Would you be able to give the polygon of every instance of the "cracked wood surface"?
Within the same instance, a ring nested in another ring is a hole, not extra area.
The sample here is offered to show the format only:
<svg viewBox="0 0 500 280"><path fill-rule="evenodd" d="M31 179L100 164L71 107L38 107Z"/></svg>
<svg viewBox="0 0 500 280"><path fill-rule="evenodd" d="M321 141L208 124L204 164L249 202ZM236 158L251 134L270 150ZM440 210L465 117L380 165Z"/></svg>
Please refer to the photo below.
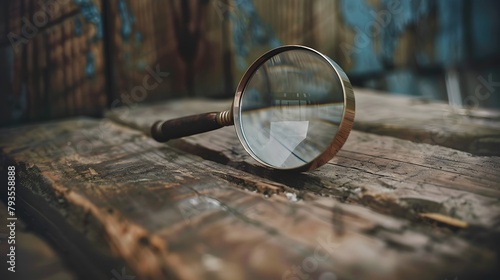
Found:
<svg viewBox="0 0 500 280"><path fill-rule="evenodd" d="M80 259L77 253L93 257L87 267L100 271L92 277L110 280L113 271L124 271L140 279L299 279L308 275L312 279L392 279L472 279L498 276L500 243L500 190L499 157L475 156L452 149L354 131L338 155L326 165L312 172L296 174L270 171L260 166L247 155L241 146L232 127L171 141L166 144L157 143L145 134L154 120L208 111L228 109L228 102L177 101L164 104L115 110L104 120L76 119L1 130L1 168L14 163L19 171L18 198L27 215L53 223L45 229L50 235L61 233L74 246L62 253L68 259Z"/></svg>
<svg viewBox="0 0 500 280"><path fill-rule="evenodd" d="M168 144L189 153L201 155L207 159L240 169L274 181L302 192L320 195L332 195L344 201L356 201L369 204L373 203L375 208L382 200L410 210L418 208L420 212L433 212L461 219L472 224L498 228L500 224L500 173L500 158L494 157L475 156L455 150L433 145L415 143L408 141L356 131L352 131L346 143L339 153L324 167L313 172L283 176L279 173L271 172L259 166L243 149L232 127L227 127L216 131L197 135L173 141ZM188 108L197 113L204 110L220 110L226 108L227 104L203 101L185 101L181 104L174 103L128 109L114 112L108 116L122 123L141 130L147 134L151 123L159 119L169 119L185 113L181 108ZM397 215L408 215L404 211Z"/></svg>

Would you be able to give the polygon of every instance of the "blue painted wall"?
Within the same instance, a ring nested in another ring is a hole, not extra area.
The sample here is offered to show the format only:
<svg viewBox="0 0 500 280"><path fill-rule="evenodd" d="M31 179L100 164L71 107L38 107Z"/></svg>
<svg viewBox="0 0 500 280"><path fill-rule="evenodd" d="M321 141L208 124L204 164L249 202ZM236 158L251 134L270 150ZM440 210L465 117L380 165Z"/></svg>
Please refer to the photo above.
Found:
<svg viewBox="0 0 500 280"><path fill-rule="evenodd" d="M356 79L364 86L370 86L393 92L446 100L448 97L445 80L448 72L452 70L458 72L458 82L461 87L461 98L465 100L478 85L478 79L492 75L492 81L500 81L498 74L500 67L500 37L497 32L500 28L500 2L485 0L443 0L439 1L427 0L380 0L376 6L373 1L359 0L339 0L340 21L354 33L354 39L352 43L341 42L341 54L349 56L350 64L349 75L362 78ZM395 53L400 46L402 36L405 32L415 34L411 56L412 58L407 65L396 65L395 60ZM480 104L484 107L500 107L500 99L496 94Z"/></svg>

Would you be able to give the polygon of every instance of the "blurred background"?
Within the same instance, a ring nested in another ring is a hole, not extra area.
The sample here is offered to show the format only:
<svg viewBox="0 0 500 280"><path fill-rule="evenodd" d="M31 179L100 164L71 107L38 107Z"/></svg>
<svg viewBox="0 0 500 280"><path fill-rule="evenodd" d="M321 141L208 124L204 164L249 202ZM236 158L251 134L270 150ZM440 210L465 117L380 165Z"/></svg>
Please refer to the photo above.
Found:
<svg viewBox="0 0 500 280"><path fill-rule="evenodd" d="M141 103L185 97L231 98L245 69L259 56L269 49L285 44L300 44L312 47L331 57L345 70L354 85L388 92L447 102L455 108L476 109L481 108L500 109L500 21L500 2L487 0L296 0L278 1L256 0L53 0L3 0L0 6L0 126L81 115L100 116L106 110L121 106L133 106Z"/></svg>

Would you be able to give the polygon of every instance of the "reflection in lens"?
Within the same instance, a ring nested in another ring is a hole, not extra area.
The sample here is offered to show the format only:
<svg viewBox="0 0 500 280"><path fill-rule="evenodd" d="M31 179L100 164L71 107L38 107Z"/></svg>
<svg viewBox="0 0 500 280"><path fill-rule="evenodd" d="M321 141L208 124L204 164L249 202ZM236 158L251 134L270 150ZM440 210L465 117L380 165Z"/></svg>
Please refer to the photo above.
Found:
<svg viewBox="0 0 500 280"><path fill-rule="evenodd" d="M279 53L262 64L249 79L241 97L239 114L240 124L240 130L247 147L260 161L273 167L285 169L300 167L312 161L329 147L337 132L342 119L344 99L342 85L332 65L323 57L313 52L306 50L292 50Z"/></svg>

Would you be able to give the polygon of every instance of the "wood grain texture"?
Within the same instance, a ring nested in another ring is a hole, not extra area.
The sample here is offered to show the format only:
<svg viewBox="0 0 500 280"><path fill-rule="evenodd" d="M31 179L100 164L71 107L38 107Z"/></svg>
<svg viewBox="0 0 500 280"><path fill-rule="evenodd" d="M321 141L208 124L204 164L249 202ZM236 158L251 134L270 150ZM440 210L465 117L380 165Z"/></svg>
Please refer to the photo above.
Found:
<svg viewBox="0 0 500 280"><path fill-rule="evenodd" d="M397 96L368 89L355 88L356 104L356 114L354 124L355 130L396 137L418 143L423 143L447 147L477 155L500 156L500 120L493 117L481 118L468 116L457 113L446 103L436 102L403 96ZM212 110L227 110L231 108L231 101L215 104L211 101L201 99L197 101L186 102L181 105L175 105L175 101L166 108L151 106L158 118L168 110L170 114L162 115L166 118L173 118L186 115L184 106L188 106L187 110L201 110L201 113ZM152 118L139 118L133 121L128 121L127 124L145 130ZM128 113L130 106L116 111L121 115ZM488 115L492 112L479 110L475 113ZM118 122L121 118L115 118ZM112 113L107 114L113 117Z"/></svg>
<svg viewBox="0 0 500 280"><path fill-rule="evenodd" d="M442 277L453 274L463 275L485 273L496 260L492 249L473 246L462 236L454 236L445 230L422 224L418 227L413 226L411 221L378 213L363 207L338 202L332 198L320 198L309 194L307 199L296 202L286 200L285 195L292 197L300 191L280 183L180 152L174 148L157 143L136 132L111 123L81 120L7 131L11 147L2 140L3 154L14 160L22 171L20 181L26 183L23 198L36 205L47 204L61 212L70 225L82 232L94 246L123 258L140 279L178 278L185 279L215 278L220 279L280 278L295 266L307 265L319 247L320 256L325 256L311 275L318 277L322 274L332 272L340 278L351 279L362 277L385 279L401 275L410 276L420 269L427 268L429 276ZM450 257L462 264L458 269L444 264ZM288 190L275 197L266 189ZM435 267L430 265L430 257L444 266ZM442 244L434 249L433 244L436 238ZM478 258L483 261L475 265L471 261ZM381 254L388 255L382 259L373 257ZM261 192L271 197L265 199ZM373 271L372 266L380 267ZM43 176L43 181L36 176Z"/></svg>
<svg viewBox="0 0 500 280"><path fill-rule="evenodd" d="M435 227L396 215L387 215L353 203L343 203L332 197L318 197L305 188L281 182L276 179L318 182L318 175L300 174L289 176L268 174L262 177L184 153L174 147L157 143L137 132L106 121L74 120L44 125L3 131L10 139L2 138L3 155L15 161L20 171L19 182L24 182L21 196L36 208L44 204L56 209L72 227L83 234L95 248L124 259L139 279L293 279L293 268L298 267L305 274L315 278L334 275L342 279L420 279L422 269L430 277L442 278L459 274L463 280L470 276L491 275L497 260L494 248L485 247L494 243L467 238L475 231L463 230L456 235L444 228ZM323 177L322 187L342 190L331 174ZM340 175L339 182L353 174ZM39 213L53 219L55 214ZM484 234L489 238L493 231L487 230Z"/></svg>
<svg viewBox="0 0 500 280"><path fill-rule="evenodd" d="M110 1L107 16L110 22L108 26L111 35L109 39L112 46L110 67L115 74L111 82L115 90L113 99L109 104L116 100L126 104L127 99L136 102L160 100L191 96L229 96L231 89L224 88L224 80L232 77L225 77L223 57L229 51L229 43L223 40L225 26L223 20L224 16L218 7L222 0L204 1L181 1L177 0L161 1L141 1L125 0L125 1ZM163 72L168 72L170 76L157 83L153 80L144 82L151 71L147 69L159 69ZM140 86L147 90L141 93Z"/></svg>
<svg viewBox="0 0 500 280"><path fill-rule="evenodd" d="M388 95L384 93L371 90L357 88L355 92L356 98L356 112L355 129L378 134L392 136L417 142L443 146L479 155L500 155L500 120L497 112L497 117L490 117L484 118L462 115L455 111L446 103L441 103L401 96ZM491 115L488 111L476 109L474 114Z"/></svg>
<svg viewBox="0 0 500 280"><path fill-rule="evenodd" d="M415 143L394 138L353 131L343 148L327 166L310 173L292 176L271 172L259 166L244 150L236 136L233 128L227 127L217 131L184 138L169 144L194 154L203 155L208 159L212 160L263 176L300 190L306 190L323 195L333 195L347 201L356 200L382 208L384 204L377 206L381 201L388 205L394 204L412 210L416 208L424 212L436 212L446 215L452 216L488 227L492 225L499 226L500 216L498 201L500 197L500 176L499 172L500 162L499 157L485 157L475 156L455 150L433 145ZM109 117L139 129L147 133L150 125L162 116L166 119L181 115L183 106L177 102L161 105L142 107L113 112ZM197 108L196 113L205 110L216 110L227 107L230 103L199 101L185 101L186 108ZM477 205L466 206L472 201L478 201ZM403 216L408 213L400 212ZM492 207L497 211L491 211Z"/></svg>
<svg viewBox="0 0 500 280"><path fill-rule="evenodd" d="M78 115L98 116L104 111L107 98L105 88L103 39L98 25L100 21L101 1L36 1L9 1L2 2L2 9L6 10L1 22L6 28L0 39L0 77L0 125L5 126L31 121L41 121Z"/></svg>
<svg viewBox="0 0 500 280"><path fill-rule="evenodd" d="M354 122L354 129L381 135L386 135L408 140L417 143L423 143L447 147L477 155L500 156L500 120L493 118L482 118L466 116L455 112L447 103L433 102L427 100L401 96L396 96L367 89L355 88L356 104L356 116ZM189 106L186 111L198 109L199 113L215 110L223 111L231 108L231 101L219 103L202 99L196 101L189 101L177 106L175 101L167 108L153 109L159 121L163 113L164 118L174 118L187 115L184 106ZM127 124L145 130L152 118L141 118L133 121L127 121ZM131 107L127 107L116 111L121 115L127 114ZM108 112L109 116L117 121L122 121L121 118L115 118L113 112ZM488 115L488 111L476 110L480 113ZM205 104L210 104L204 111ZM171 112L165 116L165 111Z"/></svg>
<svg viewBox="0 0 500 280"><path fill-rule="evenodd" d="M498 275L500 224L499 158L474 156L452 149L354 131L339 154L326 165L312 172L296 174L270 171L260 166L245 153L231 127L159 144L146 135L150 125L156 120L203 112L228 110L228 102L177 101L169 103L139 107L116 109L104 120L79 119L2 130L0 139L2 167L9 161L19 169L20 198L34 209L52 209L45 211L26 211L35 217L58 222L75 248L67 251L69 259L75 251L92 256L89 266L100 271L94 278L111 279L113 270L121 271L122 267L139 279L291 279L308 275L312 279L368 279L460 279L493 278ZM48 232L57 231L49 226Z"/></svg>

